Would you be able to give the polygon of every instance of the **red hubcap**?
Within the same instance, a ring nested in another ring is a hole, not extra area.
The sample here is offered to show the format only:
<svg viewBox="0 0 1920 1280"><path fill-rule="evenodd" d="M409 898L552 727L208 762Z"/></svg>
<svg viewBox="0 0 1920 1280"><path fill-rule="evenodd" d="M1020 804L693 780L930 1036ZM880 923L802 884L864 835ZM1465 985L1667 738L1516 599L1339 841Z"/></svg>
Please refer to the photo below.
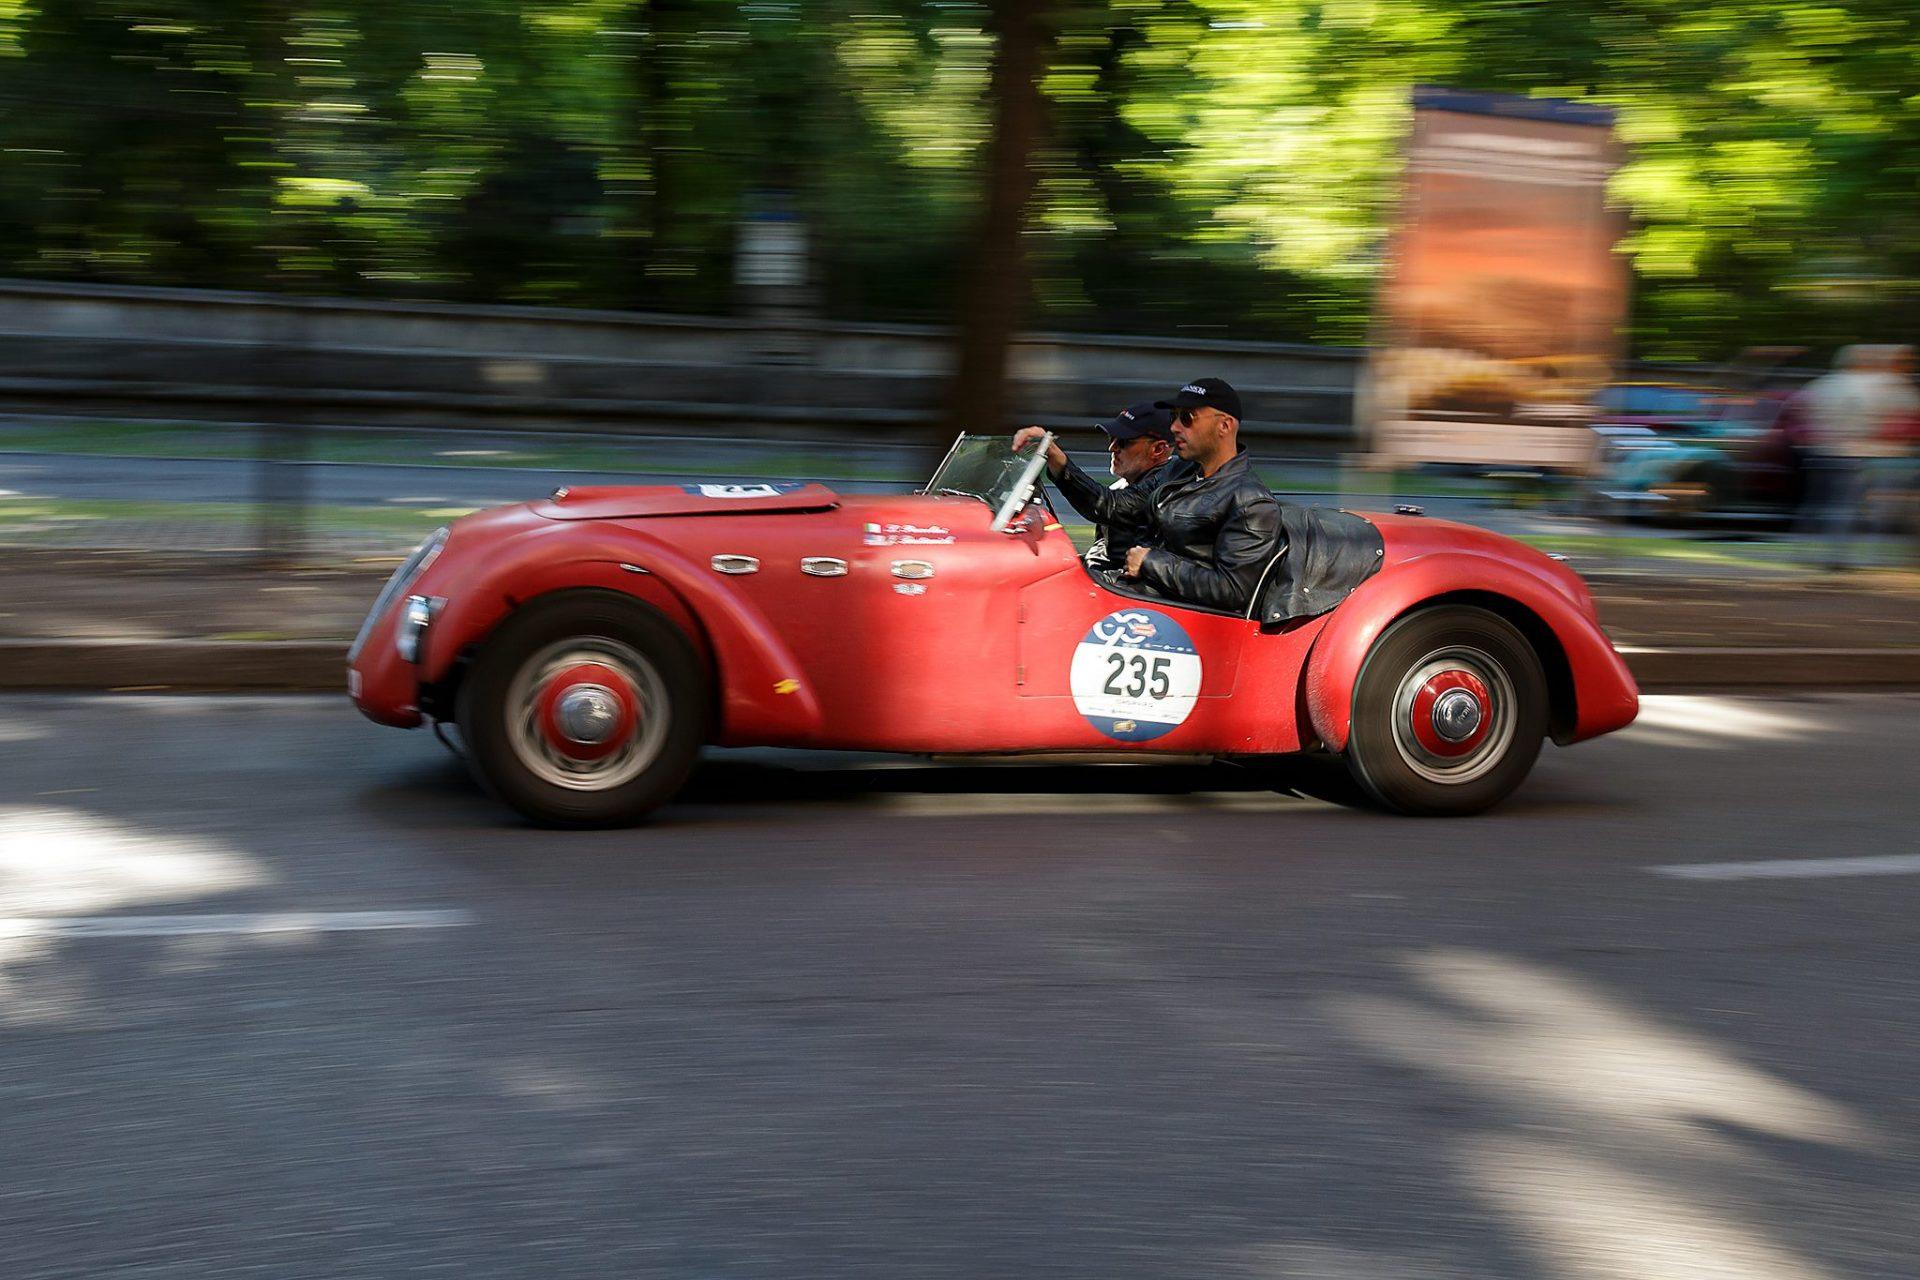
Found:
<svg viewBox="0 0 1920 1280"><path fill-rule="evenodd" d="M1469 754L1486 739L1491 719L1491 704L1487 688L1479 678L1464 670L1453 669L1438 673L1425 682L1414 697L1410 713L1412 734L1423 749L1438 757L1455 758Z"/></svg>
<svg viewBox="0 0 1920 1280"><path fill-rule="evenodd" d="M536 716L541 735L553 749L574 760L593 761L610 757L631 741L640 723L640 704L630 681L614 667L597 663L580 663L558 672L548 680L538 696Z"/></svg>

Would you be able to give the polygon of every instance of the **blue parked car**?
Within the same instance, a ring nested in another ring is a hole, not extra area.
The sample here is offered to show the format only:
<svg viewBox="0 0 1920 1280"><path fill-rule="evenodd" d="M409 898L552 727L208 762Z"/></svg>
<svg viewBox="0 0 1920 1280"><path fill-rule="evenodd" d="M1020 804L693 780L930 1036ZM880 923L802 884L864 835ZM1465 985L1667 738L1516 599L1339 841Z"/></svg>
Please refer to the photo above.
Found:
<svg viewBox="0 0 1920 1280"><path fill-rule="evenodd" d="M1673 522L1718 519L1785 521L1792 519L1804 491L1803 424L1798 403L1784 392L1738 393L1681 384L1629 383L1605 387L1597 398L1601 413L1593 428L1599 436L1591 506L1596 515Z"/></svg>

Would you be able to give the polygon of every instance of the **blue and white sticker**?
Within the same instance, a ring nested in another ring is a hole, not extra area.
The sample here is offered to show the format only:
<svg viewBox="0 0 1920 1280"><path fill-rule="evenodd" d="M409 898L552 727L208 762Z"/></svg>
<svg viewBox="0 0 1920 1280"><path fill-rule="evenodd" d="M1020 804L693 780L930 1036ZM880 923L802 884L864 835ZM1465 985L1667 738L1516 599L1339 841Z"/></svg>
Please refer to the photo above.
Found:
<svg viewBox="0 0 1920 1280"><path fill-rule="evenodd" d="M1076 707L1099 732L1121 742L1145 742L1160 737L1184 722L1193 710L1201 686L1203 663L1186 631L1172 618L1159 611L1141 608L1116 611L1096 622L1075 649L1070 670L1070 687Z"/></svg>
<svg viewBox="0 0 1920 1280"><path fill-rule="evenodd" d="M683 491L691 495L719 499L751 499L781 496L804 487L804 482L777 482L773 483L703 483L682 485Z"/></svg>

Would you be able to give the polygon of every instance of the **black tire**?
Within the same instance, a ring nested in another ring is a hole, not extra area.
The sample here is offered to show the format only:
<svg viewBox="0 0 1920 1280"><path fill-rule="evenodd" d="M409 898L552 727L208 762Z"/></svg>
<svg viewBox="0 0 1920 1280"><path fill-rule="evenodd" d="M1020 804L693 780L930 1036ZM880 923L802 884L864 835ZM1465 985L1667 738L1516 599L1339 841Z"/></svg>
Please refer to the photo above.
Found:
<svg viewBox="0 0 1920 1280"><path fill-rule="evenodd" d="M569 592L530 604L506 620L481 646L460 688L456 715L471 767L485 787L534 822L557 827L602 827L634 824L678 792L707 737L710 717L709 681L697 654L679 628L651 608L619 593L596 589ZM553 750L537 727L541 672L564 668L575 655L625 675L641 711L626 745L605 760L581 764Z"/></svg>
<svg viewBox="0 0 1920 1280"><path fill-rule="evenodd" d="M1409 815L1459 816L1482 812L1510 794L1529 774L1547 731L1550 702L1540 662L1528 640L1508 620L1479 607L1444 605L1420 610L1395 621L1376 642L1363 663L1354 694L1352 725L1345 755L1356 781L1384 807ZM1470 712L1462 707L1461 718L1442 727L1439 704L1422 702L1422 689L1453 684L1440 697L1466 695L1479 707L1478 731L1456 742L1446 736L1461 729Z"/></svg>

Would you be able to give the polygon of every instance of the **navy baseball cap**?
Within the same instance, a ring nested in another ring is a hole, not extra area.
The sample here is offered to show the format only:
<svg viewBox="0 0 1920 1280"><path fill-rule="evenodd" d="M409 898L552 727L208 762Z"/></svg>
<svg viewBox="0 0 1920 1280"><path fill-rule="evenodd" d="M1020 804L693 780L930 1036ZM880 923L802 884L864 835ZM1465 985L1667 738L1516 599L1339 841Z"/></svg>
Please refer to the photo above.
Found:
<svg viewBox="0 0 1920 1280"><path fill-rule="evenodd" d="M1243 417L1240 399L1237 392L1225 381L1215 378L1200 378L1187 383L1168 401L1158 401L1155 406L1168 410L1181 410L1209 406L1238 419Z"/></svg>
<svg viewBox="0 0 1920 1280"><path fill-rule="evenodd" d="M1124 410L1113 418L1099 424L1100 429L1115 440L1125 441L1147 436L1172 442L1172 415L1167 408L1151 403L1141 403Z"/></svg>

